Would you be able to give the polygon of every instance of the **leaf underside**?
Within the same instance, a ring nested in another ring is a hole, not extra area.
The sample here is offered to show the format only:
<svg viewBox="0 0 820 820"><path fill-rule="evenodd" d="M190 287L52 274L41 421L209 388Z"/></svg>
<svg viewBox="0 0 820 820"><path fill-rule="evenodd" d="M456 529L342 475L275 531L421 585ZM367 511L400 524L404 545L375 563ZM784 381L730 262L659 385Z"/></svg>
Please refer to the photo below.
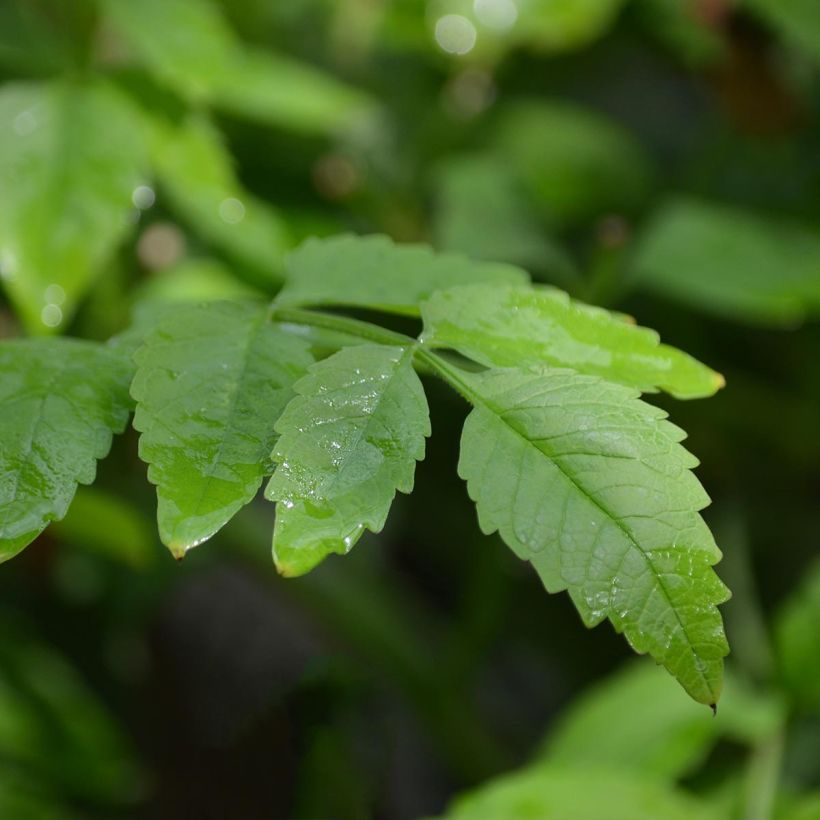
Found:
<svg viewBox="0 0 820 820"><path fill-rule="evenodd" d="M546 364L566 367L640 389L643 393L662 389L679 398L695 398L713 395L723 384L722 377L687 354L661 343L656 332L630 323L608 311L571 300L563 291L551 288L530 288L496 285L468 285L434 293L421 307L425 325L424 340L434 346L449 347L486 366L521 367Z"/></svg>
<svg viewBox="0 0 820 820"><path fill-rule="evenodd" d="M350 305L415 316L419 313L418 303L437 289L478 282L525 284L530 280L525 271L513 266L499 263L475 262L461 255L434 253L428 246L407 244L396 245L387 236L377 235L362 237L344 235L325 239L310 239L286 258L287 281L278 298L279 304L302 305Z"/></svg>
<svg viewBox="0 0 820 820"><path fill-rule="evenodd" d="M78 484L92 484L96 471L96 460L108 454L113 434L124 430L131 407L128 389L131 371L130 363L114 350L94 343L62 339L5 341L0 346L0 405L2 409L0 420L0 560L8 560L27 546L50 522L64 518Z"/></svg>
<svg viewBox="0 0 820 820"><path fill-rule="evenodd" d="M366 528L378 533L383 527L396 491L412 492L415 462L424 457L425 437L431 433L425 393L412 365L413 349L394 346L364 345L344 349L312 367L308 375L295 385L298 396L290 403L275 428L281 436L272 457L278 464L266 491L267 498L278 502L273 544L274 560L284 575L298 575L308 571L331 553L347 553Z"/></svg>
<svg viewBox="0 0 820 820"><path fill-rule="evenodd" d="M178 557L214 534L255 495L268 469L270 453L275 440L274 423L292 396L292 386L313 361L306 343L269 323L265 307L254 304L215 302L184 308L165 314L134 356L138 366L131 393L138 403L133 426L141 432L140 455L149 465L149 479L157 485L159 530L162 540Z"/></svg>
<svg viewBox="0 0 820 820"><path fill-rule="evenodd" d="M465 423L459 470L477 507L482 531L498 533L520 558L531 561L550 593L567 589L585 624L591 627L608 618L639 653L648 653L674 675L695 700L715 704L722 688L722 659L728 650L717 605L727 599L728 591L711 568L721 556L699 512L709 499L691 471L698 461L679 444L685 434L666 420L663 411L637 400L635 391L574 372L543 369L509 369L464 376L477 404Z"/></svg>

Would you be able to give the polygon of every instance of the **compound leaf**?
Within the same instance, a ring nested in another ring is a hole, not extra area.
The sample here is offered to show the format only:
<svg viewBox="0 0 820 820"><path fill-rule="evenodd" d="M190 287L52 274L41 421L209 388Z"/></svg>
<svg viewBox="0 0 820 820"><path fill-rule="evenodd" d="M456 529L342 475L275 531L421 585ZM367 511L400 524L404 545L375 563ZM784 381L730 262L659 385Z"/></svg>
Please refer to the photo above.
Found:
<svg viewBox="0 0 820 820"><path fill-rule="evenodd" d="M278 502L273 547L276 565L285 576L306 573L331 552L343 554L349 551L366 528L378 533L384 525L396 490L407 493L412 491L415 463L424 457L425 437L431 433L425 393L412 365L413 347L366 345L343 349L315 366L295 387L298 396L291 401L275 428L281 436L272 457L278 464L266 491L266 497Z"/></svg>
<svg viewBox="0 0 820 820"><path fill-rule="evenodd" d="M529 280L526 272L514 266L498 263L476 262L456 254L437 254L427 246L410 244L396 245L387 236L375 235L364 237L343 235L326 239L310 239L289 255L286 261L287 281L279 296L279 303L294 305L351 305L410 315L418 315L418 304L435 290L475 282L497 282L525 285Z"/></svg>
<svg viewBox="0 0 820 820"><path fill-rule="evenodd" d="M711 568L721 556L699 512L710 500L690 470L698 461L680 445L684 432L665 420L665 412L636 399L636 391L570 371L532 368L499 370L457 376L475 405L464 427L459 470L478 509L480 526L485 533L497 531L519 557L531 561L550 593L567 589L587 627L608 618L638 652L649 653L676 677L696 701L715 705L721 690L723 659L728 650L717 605L727 599L729 593Z"/></svg>
<svg viewBox="0 0 820 820"><path fill-rule="evenodd" d="M32 541L50 522L64 518L78 485L94 482L97 460L108 454L113 434L124 430L131 407L128 388L132 370L129 362L114 349L87 342L63 339L8 340L0 344L0 456L0 562L13 557Z"/></svg>
<svg viewBox="0 0 820 820"><path fill-rule="evenodd" d="M307 344L268 322L265 307L253 304L214 302L166 312L135 354L137 369L131 391L138 404L133 426L141 432L140 455L149 465L148 478L157 486L159 531L163 541L177 558L214 534L256 494L266 472L275 438L274 424L292 395L292 385L313 361Z"/></svg>
<svg viewBox="0 0 820 820"><path fill-rule="evenodd" d="M148 155L137 117L117 92L104 84L81 84L68 83L8 84L0 93L0 256L0 278L30 332L47 334L70 318L78 302L131 228L127 215L133 211L132 193L144 178Z"/></svg>
<svg viewBox="0 0 820 820"><path fill-rule="evenodd" d="M566 367L650 392L660 388L679 398L695 398L713 395L723 384L722 376L681 351L660 343L657 332L631 324L605 310L571 300L564 292L551 288L520 288L508 286L471 285L437 292L421 306L425 327L423 339L433 346L452 348L484 365L506 367L546 364Z"/></svg>

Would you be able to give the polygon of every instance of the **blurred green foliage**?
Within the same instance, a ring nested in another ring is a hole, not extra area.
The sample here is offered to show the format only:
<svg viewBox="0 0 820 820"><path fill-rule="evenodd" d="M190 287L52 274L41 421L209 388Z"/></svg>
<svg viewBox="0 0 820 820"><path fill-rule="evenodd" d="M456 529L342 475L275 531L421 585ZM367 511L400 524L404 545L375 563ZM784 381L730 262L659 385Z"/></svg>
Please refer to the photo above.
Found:
<svg viewBox="0 0 820 820"><path fill-rule="evenodd" d="M271 511L252 504L207 550L174 567L153 535L153 502L129 433L100 468L100 486L81 492L69 517L0 575L0 814L4 817L416 817L441 813L457 791L475 790L452 805L454 817L691 817L807 819L820 816L820 700L816 555L820 528L820 334L814 321L820 301L820 12L814 0L397 0L301 0L284 4L257 0L5 0L0 18L0 336L66 333L100 340L125 330L131 319L186 301L278 291L284 254L306 235L381 232L497 263L517 263L580 298L628 313L726 374L728 388L709 405L675 407L715 505L710 517L725 557L720 573L736 595L724 609L735 656L727 692L714 721L647 662L616 672L627 650L604 629L584 636L568 602L550 596L498 545L481 540L463 489L452 476L461 408L442 394L432 413L441 444L420 467L417 495L402 501L383 535L367 539L341 570L333 561L305 579L283 582L267 566Z"/></svg>

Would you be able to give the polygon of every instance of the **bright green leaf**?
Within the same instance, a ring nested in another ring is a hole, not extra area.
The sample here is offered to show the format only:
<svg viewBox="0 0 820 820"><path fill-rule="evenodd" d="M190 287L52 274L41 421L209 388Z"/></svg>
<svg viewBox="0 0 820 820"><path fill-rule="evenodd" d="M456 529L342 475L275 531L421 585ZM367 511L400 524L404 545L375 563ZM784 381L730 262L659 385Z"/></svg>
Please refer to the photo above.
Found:
<svg viewBox="0 0 820 820"><path fill-rule="evenodd" d="M672 673L696 701L715 705L721 692L723 657L728 652L718 605L729 593L711 568L721 556L699 512L710 499L690 470L698 463L679 443L685 434L666 420L664 412L637 399L634 390L568 371L544 369L520 370L509 369L457 376L475 406L465 424L459 469L477 506L482 532L498 532L518 556L532 563L550 593L567 589L585 624L591 627L608 618L638 652L647 652Z"/></svg>
<svg viewBox="0 0 820 820"><path fill-rule="evenodd" d="M814 567L799 589L788 600L776 619L775 628L776 645L781 673L787 685L800 705L820 715L820 562Z"/></svg>
<svg viewBox="0 0 820 820"><path fill-rule="evenodd" d="M48 84L9 84L0 93L0 278L31 333L51 332L71 317L78 302L109 260L122 239L131 231L132 192L144 178L147 156L139 120L115 90L101 84L52 83Z"/></svg>
<svg viewBox="0 0 820 820"><path fill-rule="evenodd" d="M535 767L495 779L473 792L459 798L444 816L448 820L554 820L664 820L716 820L717 816L708 806L692 796L668 786L623 773L591 768Z"/></svg>
<svg viewBox="0 0 820 820"><path fill-rule="evenodd" d="M564 51L584 46L604 33L613 21L626 0L521 0L519 13L514 32L516 39L523 40L547 51Z"/></svg>
<svg viewBox="0 0 820 820"><path fill-rule="evenodd" d="M689 773L704 760L719 738L728 736L752 745L771 737L780 727L784 718L782 705L777 701L752 692L736 677L728 676L718 713L713 719L688 698L663 670L648 662L634 662L594 686L575 701L560 719L545 748L546 764L601 767L629 771L646 778L674 781Z"/></svg>
<svg viewBox="0 0 820 820"><path fill-rule="evenodd" d="M330 553L347 554L366 528L378 533L383 527L396 491L411 493L416 460L424 458L425 437L431 434L425 393L412 365L413 349L396 346L367 345L343 349L312 367L308 375L296 384L297 397L293 399L275 427L281 435L272 458L278 464L266 491L266 497L277 502L273 556L281 573L294 576L308 571Z"/></svg>
<svg viewBox="0 0 820 820"><path fill-rule="evenodd" d="M564 292L550 288L518 288L509 286L472 285L436 292L421 308L425 324L423 339L433 346L452 348L484 365L506 367L545 364L567 367L637 388L644 392L662 389L679 398L695 398L713 395L723 384L722 377L683 352L661 343L655 331L630 324L605 310L571 300Z"/></svg>
<svg viewBox="0 0 820 820"><path fill-rule="evenodd" d="M0 343L0 444L0 562L13 557L32 541L49 523L65 516L78 484L90 484L94 480L97 460L108 454L113 434L124 430L131 407L128 389L131 373L131 364L115 350L92 343L65 339L7 341Z"/></svg>
<svg viewBox="0 0 820 820"><path fill-rule="evenodd" d="M616 123L594 111L564 103L535 100L523 100L506 105L496 128L494 146L510 165L534 201L542 206L553 223L560 227L587 223L590 219L615 211L634 209L644 201L651 185L652 169L644 152L631 134Z"/></svg>
<svg viewBox="0 0 820 820"><path fill-rule="evenodd" d="M141 432L140 455L149 465L148 478L157 486L159 531L163 541L177 558L218 531L239 509L252 500L268 470L268 459L275 440L274 424L292 395L292 386L312 361L306 343L278 329L267 320L265 307L252 304L219 302L185 307L165 313L134 356L138 366L131 391L138 404L133 426Z"/></svg>
<svg viewBox="0 0 820 820"><path fill-rule="evenodd" d="M190 119L178 127L156 122L153 154L159 180L173 207L204 239L237 261L261 273L267 281L278 282L281 277L282 258L290 243L287 227L276 210L244 189L235 174L231 156L214 126L203 117Z"/></svg>
<svg viewBox="0 0 820 820"><path fill-rule="evenodd" d="M459 255L434 253L427 245L395 244L386 236L376 235L365 237L344 235L327 239L310 239L289 255L286 262L288 280L277 301L284 305L351 305L410 315L418 315L418 303L437 289L475 282L493 282L524 284L528 281L527 273L511 265L476 262Z"/></svg>
<svg viewBox="0 0 820 820"><path fill-rule="evenodd" d="M315 68L268 52L250 48L240 42L212 0L102 0L110 23L137 57L171 87L193 101L206 102L229 111L265 122L306 131L322 133L347 126L369 109L369 103L365 95Z"/></svg>
<svg viewBox="0 0 820 820"><path fill-rule="evenodd" d="M682 199L670 201L656 216L641 239L633 264L635 281L638 285L720 315L752 321L781 324L798 322L807 311L820 309L820 236L807 228L726 206Z"/></svg>

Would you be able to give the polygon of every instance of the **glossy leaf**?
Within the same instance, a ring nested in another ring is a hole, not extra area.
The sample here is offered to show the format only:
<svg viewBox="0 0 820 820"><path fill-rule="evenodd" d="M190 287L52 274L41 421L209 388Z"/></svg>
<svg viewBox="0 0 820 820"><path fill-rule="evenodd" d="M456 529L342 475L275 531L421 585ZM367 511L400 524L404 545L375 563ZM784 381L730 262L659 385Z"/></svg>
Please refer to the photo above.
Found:
<svg viewBox="0 0 820 820"><path fill-rule="evenodd" d="M525 271L509 265L476 262L456 254L435 254L427 245L395 244L387 237L379 235L364 237L344 235L327 239L310 239L289 255L286 261L287 281L278 298L279 303L294 305L351 305L410 315L418 315L418 303L437 289L475 282L503 282L523 285L529 280Z"/></svg>
<svg viewBox="0 0 820 820"><path fill-rule="evenodd" d="M690 470L698 463L680 444L683 432L665 420L665 412L637 400L635 391L569 371L544 369L520 370L511 369L461 375L462 388L475 405L464 427L459 470L477 507L482 532L498 532L518 557L532 562L550 593L567 589L585 624L591 627L608 618L638 652L647 652L672 673L696 701L715 705L721 692L723 659L728 650L717 606L729 593L711 568L721 556L699 512L710 499Z"/></svg>
<svg viewBox="0 0 820 820"><path fill-rule="evenodd" d="M784 719L784 708L778 700L758 694L747 687L736 677L727 675L726 686L717 715L712 720L681 691L663 670L648 662L633 662L580 695L560 718L545 747L545 765L589 766L633 772L645 778L674 781L689 773L704 760L720 738L727 737L752 745L765 741L777 732Z"/></svg>
<svg viewBox="0 0 820 820"><path fill-rule="evenodd" d="M153 158L163 191L169 197L173 209L209 243L221 250L239 263L250 267L269 282L280 282L283 256L290 244L287 226L276 210L244 189L235 174L232 159L218 132L206 118L190 118L179 127L156 122L154 131Z"/></svg>
<svg viewBox="0 0 820 820"><path fill-rule="evenodd" d="M139 120L116 91L103 84L74 84L68 82L43 84L8 84L0 92L0 249L0 279L30 332L49 333L69 320L82 296L107 264L120 241L131 231L132 191L143 181L148 159Z"/></svg>
<svg viewBox="0 0 820 820"><path fill-rule="evenodd" d="M429 345L452 348L484 365L506 367L545 364L567 367L637 388L644 392L662 389L679 398L698 398L714 394L724 383L721 376L677 349L662 344L654 331L630 324L605 310L571 300L564 292L550 288L520 288L504 286L473 285L436 292L421 308L425 326L423 338Z"/></svg>
<svg viewBox="0 0 820 820"><path fill-rule="evenodd" d="M690 820L694 817L704 820L716 820L719 815L702 802L682 791L632 775L593 768L535 767L495 779L457 800L443 817L447 820L488 820L494 818L509 820L625 820Z"/></svg>
<svg viewBox="0 0 820 820"><path fill-rule="evenodd" d="M108 454L113 434L124 430L131 407L128 389L131 373L131 364L114 350L92 343L63 339L5 341L0 344L0 477L0 562L13 557L38 536L48 524L65 516L78 484L91 484L95 477L97 460Z"/></svg>
<svg viewBox="0 0 820 820"><path fill-rule="evenodd" d="M131 49L134 56L171 87L191 100L208 103L229 111L265 122L306 131L322 133L348 125L368 110L369 104L365 95L315 68L265 51L250 48L240 43L212 0L103 0L110 23Z"/></svg>
<svg viewBox="0 0 820 820"><path fill-rule="evenodd" d="M268 469L268 457L275 441L274 424L292 395L292 386L312 361L307 344L275 327L267 320L265 307L252 304L219 302L185 307L165 313L135 355L138 368L131 391L138 404L133 426L141 432L140 455L149 465L148 477L157 487L159 532L163 541L177 557L212 536L243 506L253 499Z"/></svg>
<svg viewBox="0 0 820 820"><path fill-rule="evenodd" d="M683 199L670 201L651 222L640 242L633 265L636 284L717 314L750 321L780 324L798 322L807 312L820 310L820 236L805 227L765 217L736 208Z"/></svg>
<svg viewBox="0 0 820 820"><path fill-rule="evenodd" d="M541 205L549 219L558 227L569 227L610 212L634 209L643 202L651 186L653 170L642 148L630 133L611 120L594 111L564 103L535 100L522 100L507 105L499 118L493 143L494 147L508 162L534 201Z"/></svg>
<svg viewBox="0 0 820 820"><path fill-rule="evenodd" d="M802 707L820 715L820 563L816 563L801 586L788 600L778 615L775 624L776 645L781 675L796 701Z"/></svg>
<svg viewBox="0 0 820 820"><path fill-rule="evenodd" d="M277 567L284 575L297 575L308 571L330 553L347 554L366 528L378 533L384 525L396 491L411 493L416 460L424 458L425 437L431 434L425 393L412 365L413 349L394 346L369 345L346 348L312 367L310 373L296 384L297 397L291 401L275 428L281 436L272 457L278 464L266 491L266 497L277 502L273 550Z"/></svg>

